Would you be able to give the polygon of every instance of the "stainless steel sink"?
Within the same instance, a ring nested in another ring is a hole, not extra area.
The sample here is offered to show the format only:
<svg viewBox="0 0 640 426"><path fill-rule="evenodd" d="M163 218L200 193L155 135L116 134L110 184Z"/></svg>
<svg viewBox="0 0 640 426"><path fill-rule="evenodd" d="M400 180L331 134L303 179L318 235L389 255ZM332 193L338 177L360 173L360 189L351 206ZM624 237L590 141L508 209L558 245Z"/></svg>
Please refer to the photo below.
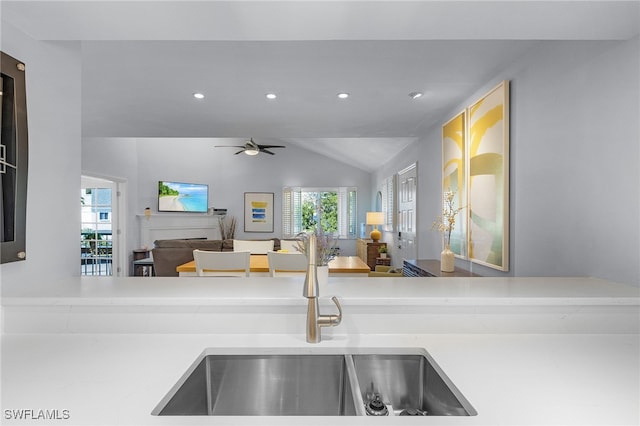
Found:
<svg viewBox="0 0 640 426"><path fill-rule="evenodd" d="M391 354L375 354L353 355L353 360L362 398L364 402L375 400L376 396L383 401L390 414L399 415L428 415L461 416L477 415L477 413L430 356L426 352L419 350L409 351L405 353Z"/></svg>
<svg viewBox="0 0 640 426"><path fill-rule="evenodd" d="M340 355L261 354L263 355L206 355L198 361L195 367L179 385L175 392L170 392L168 401L154 410L153 414L164 415L219 415L226 416L249 415L278 416L296 415L329 416L355 415L355 405L345 366L345 357Z"/></svg>
<svg viewBox="0 0 640 426"><path fill-rule="evenodd" d="M353 416L378 415L476 415L477 413L424 349L330 349L326 348L302 349L268 349L259 348L251 350L223 349L209 349L202 353L154 409L152 415L275 416Z"/></svg>

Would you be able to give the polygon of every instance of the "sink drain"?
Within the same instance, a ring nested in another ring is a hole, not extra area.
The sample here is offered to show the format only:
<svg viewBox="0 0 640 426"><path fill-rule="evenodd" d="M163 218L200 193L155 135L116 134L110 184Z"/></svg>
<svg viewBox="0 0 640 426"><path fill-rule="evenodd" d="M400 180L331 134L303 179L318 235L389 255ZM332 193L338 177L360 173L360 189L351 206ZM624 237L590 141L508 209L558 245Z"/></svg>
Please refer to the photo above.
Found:
<svg viewBox="0 0 640 426"><path fill-rule="evenodd" d="M389 415L389 411L385 404L381 400L379 394L376 394L374 399L373 399L367 404L365 406L366 414L374 416L385 416Z"/></svg>

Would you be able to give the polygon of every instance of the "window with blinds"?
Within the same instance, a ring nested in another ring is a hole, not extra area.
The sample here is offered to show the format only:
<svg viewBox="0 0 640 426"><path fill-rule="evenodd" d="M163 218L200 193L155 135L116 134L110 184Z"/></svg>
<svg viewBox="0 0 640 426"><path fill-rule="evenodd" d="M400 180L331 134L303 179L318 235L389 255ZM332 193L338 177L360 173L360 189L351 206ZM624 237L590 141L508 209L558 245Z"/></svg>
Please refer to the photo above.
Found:
<svg viewBox="0 0 640 426"><path fill-rule="evenodd" d="M312 231L320 225L325 233L331 233L342 239L356 238L357 228L357 192L355 187L319 188L285 187L283 191L283 238L291 238L304 231Z"/></svg>

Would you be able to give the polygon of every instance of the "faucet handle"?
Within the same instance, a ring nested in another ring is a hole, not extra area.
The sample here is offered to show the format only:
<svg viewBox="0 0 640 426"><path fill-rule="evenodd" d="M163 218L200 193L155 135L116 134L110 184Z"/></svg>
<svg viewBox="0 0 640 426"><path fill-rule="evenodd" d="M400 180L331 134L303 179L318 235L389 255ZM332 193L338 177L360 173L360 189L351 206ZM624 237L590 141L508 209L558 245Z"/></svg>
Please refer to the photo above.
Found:
<svg viewBox="0 0 640 426"><path fill-rule="evenodd" d="M334 326L336 326L340 324L342 319L342 310L341 305L337 296L333 296L332 299L338 310L338 315L329 315L329 325Z"/></svg>
<svg viewBox="0 0 640 426"><path fill-rule="evenodd" d="M323 327L336 326L340 324L342 319L342 312L341 305L337 297L333 295L332 299L334 303L338 309L338 315L318 315L318 326Z"/></svg>
<svg viewBox="0 0 640 426"><path fill-rule="evenodd" d="M338 320L338 323L335 325L339 324L342 318L342 310L341 305L337 296L333 296L332 299L332 300L336 306L339 312L337 316Z"/></svg>

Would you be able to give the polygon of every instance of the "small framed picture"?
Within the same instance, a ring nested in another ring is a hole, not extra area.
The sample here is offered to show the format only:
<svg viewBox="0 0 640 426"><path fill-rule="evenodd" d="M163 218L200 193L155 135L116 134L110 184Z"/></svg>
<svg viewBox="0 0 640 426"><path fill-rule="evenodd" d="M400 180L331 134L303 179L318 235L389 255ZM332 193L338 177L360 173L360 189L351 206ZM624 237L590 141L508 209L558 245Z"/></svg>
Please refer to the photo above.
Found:
<svg viewBox="0 0 640 426"><path fill-rule="evenodd" d="M249 232L274 233L274 193L258 192L246 192L244 195L244 232Z"/></svg>

